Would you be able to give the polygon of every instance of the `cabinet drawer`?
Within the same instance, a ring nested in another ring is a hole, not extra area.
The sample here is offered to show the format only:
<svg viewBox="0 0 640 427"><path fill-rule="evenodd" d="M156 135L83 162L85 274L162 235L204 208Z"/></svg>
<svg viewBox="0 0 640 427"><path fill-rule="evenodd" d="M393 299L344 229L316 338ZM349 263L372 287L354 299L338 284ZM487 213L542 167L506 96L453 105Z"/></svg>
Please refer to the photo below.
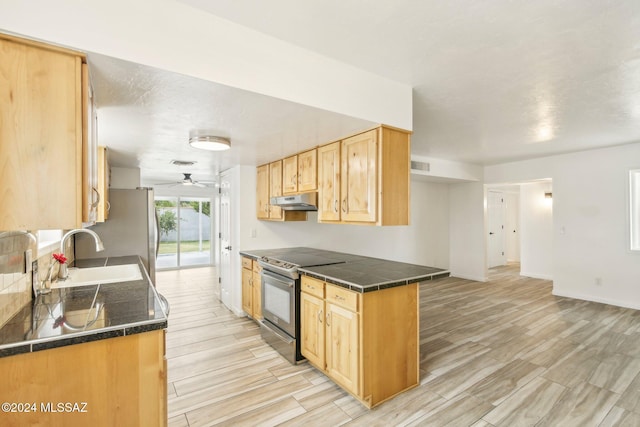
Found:
<svg viewBox="0 0 640 427"><path fill-rule="evenodd" d="M263 268L259 265L258 261L254 260L252 264L253 266L253 272L258 273L258 274L261 273L262 269Z"/></svg>
<svg viewBox="0 0 640 427"><path fill-rule="evenodd" d="M345 308L352 311L357 312L359 308L358 303L358 293L330 284L326 284L326 301L330 302Z"/></svg>
<svg viewBox="0 0 640 427"><path fill-rule="evenodd" d="M243 257L242 258L242 267L251 270L252 268L252 262L253 262L251 258Z"/></svg>
<svg viewBox="0 0 640 427"><path fill-rule="evenodd" d="M323 281L303 275L301 278L301 289L302 291L315 296L319 298L324 298L324 289L325 285Z"/></svg>

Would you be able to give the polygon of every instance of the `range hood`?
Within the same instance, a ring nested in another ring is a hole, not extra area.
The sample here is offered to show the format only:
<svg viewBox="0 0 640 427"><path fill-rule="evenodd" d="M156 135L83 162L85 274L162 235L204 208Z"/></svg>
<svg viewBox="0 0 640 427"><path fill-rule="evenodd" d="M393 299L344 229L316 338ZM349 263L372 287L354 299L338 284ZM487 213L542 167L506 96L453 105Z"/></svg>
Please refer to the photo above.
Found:
<svg viewBox="0 0 640 427"><path fill-rule="evenodd" d="M313 192L309 193L304 193L295 195L274 197L270 198L270 205L280 207L284 210L309 211L317 211L317 193Z"/></svg>

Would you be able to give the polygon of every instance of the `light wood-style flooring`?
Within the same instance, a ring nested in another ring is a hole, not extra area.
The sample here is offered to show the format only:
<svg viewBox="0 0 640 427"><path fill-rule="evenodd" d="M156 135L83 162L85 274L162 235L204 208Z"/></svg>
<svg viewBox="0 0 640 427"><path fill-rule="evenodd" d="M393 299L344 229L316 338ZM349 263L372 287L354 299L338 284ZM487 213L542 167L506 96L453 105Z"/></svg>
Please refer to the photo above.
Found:
<svg viewBox="0 0 640 427"><path fill-rule="evenodd" d="M640 426L640 311L552 296L552 282L518 276L518 265L491 269L491 280L487 283L451 278L422 283L420 289L421 385L369 411L307 363L293 367L261 340L257 325L250 319L236 317L218 301L216 269L206 268L161 272L157 274L158 288L171 303L167 345L169 426L205 426L218 425L241 426L476 426Z"/></svg>

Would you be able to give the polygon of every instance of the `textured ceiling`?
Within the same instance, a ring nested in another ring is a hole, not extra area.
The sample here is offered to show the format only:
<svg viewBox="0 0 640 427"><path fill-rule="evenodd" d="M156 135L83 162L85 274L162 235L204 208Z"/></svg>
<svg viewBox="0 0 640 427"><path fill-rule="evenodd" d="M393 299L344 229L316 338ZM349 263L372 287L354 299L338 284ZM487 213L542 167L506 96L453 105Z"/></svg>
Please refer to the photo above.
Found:
<svg viewBox="0 0 640 427"><path fill-rule="evenodd" d="M178 0L196 8L288 42L413 87L414 103L412 153L478 164L486 164L640 141L640 1L636 0L489 0L485 1L399 0L392 1L336 0L272 0L266 3L244 0ZM90 55L100 119L100 141L112 147L114 161L124 166L140 166L144 180L178 180L183 172L194 172L194 179L211 180L216 171L237 164L259 164L370 126L369 122L98 55ZM186 143L189 128L206 127L233 140L233 150L222 154L193 151ZM188 170L168 164L171 158L198 160L198 164Z"/></svg>
<svg viewBox="0 0 640 427"><path fill-rule="evenodd" d="M226 19L383 76L411 85L414 89L414 135L412 151L418 154L482 164L632 142L640 140L640 0L603 1L599 0L488 0L484 1L462 0L396 0L392 1L334 0L313 1L279 0L260 2L245 0L179 0Z"/></svg>
<svg viewBox="0 0 640 427"><path fill-rule="evenodd" d="M96 54L89 54L93 86L98 109L98 143L110 147L110 163L122 167L140 167L143 185L160 182L174 182L183 178L182 172L192 173L194 181L213 181L218 172L236 165L258 165L287 156L322 143L338 139L342 136L375 126L374 123L233 88L203 80ZM191 148L188 143L190 130L207 130L213 135L231 139L232 149L224 152L211 152ZM195 165L186 167L171 165L170 160L197 161Z"/></svg>

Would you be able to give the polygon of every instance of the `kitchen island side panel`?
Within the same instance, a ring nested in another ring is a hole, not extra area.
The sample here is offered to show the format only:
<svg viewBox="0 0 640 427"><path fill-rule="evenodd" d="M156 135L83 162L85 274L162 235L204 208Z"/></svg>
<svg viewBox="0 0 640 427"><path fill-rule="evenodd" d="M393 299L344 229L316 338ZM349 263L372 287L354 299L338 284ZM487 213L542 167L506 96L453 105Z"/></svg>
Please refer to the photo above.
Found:
<svg viewBox="0 0 640 427"><path fill-rule="evenodd" d="M419 367L419 293L418 282L409 285L391 288L363 294L362 330L363 360L362 368L363 370L362 399L372 407L402 392L418 385L420 380Z"/></svg>

